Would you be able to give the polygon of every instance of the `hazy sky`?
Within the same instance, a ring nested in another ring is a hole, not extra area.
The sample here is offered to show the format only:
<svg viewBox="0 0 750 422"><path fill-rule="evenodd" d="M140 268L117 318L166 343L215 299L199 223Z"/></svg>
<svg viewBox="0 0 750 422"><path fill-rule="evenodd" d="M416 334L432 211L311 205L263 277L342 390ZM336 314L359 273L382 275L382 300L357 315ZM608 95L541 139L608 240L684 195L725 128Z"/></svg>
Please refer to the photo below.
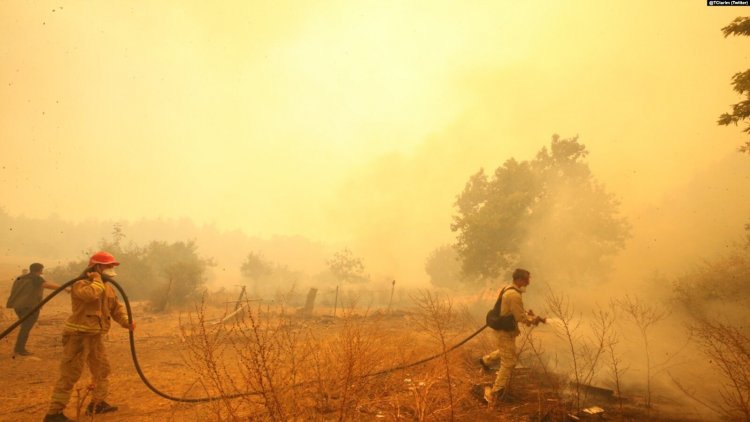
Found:
<svg viewBox="0 0 750 422"><path fill-rule="evenodd" d="M748 38L724 38L719 30L746 9L707 7L705 1L425 2L385 1L269 2L4 2L0 16L0 203L10 214L44 217L54 212L69 220L185 216L227 229L239 228L252 235L299 234L322 239L372 241L398 255L400 249L448 240L452 201L470 175L481 167L495 168L509 156L528 159L556 133L566 137L578 134L591 151L589 162L596 176L623 201L624 212L636 211L736 150L744 138L739 128L716 126L717 116L740 99L729 87L732 74L750 67Z"/></svg>

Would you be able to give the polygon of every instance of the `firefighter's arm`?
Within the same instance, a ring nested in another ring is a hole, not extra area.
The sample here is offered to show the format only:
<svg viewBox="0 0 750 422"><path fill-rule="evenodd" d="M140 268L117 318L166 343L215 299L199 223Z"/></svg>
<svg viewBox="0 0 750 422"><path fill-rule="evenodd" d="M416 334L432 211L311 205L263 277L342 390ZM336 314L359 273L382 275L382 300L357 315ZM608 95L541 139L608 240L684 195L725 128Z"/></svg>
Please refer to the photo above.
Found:
<svg viewBox="0 0 750 422"><path fill-rule="evenodd" d="M527 313L528 317L532 318L531 319L531 324L536 326L540 323L546 323L546 318L544 317L538 316L534 314L533 310L529 310Z"/></svg>
<svg viewBox="0 0 750 422"><path fill-rule="evenodd" d="M112 308L110 309L110 313L115 321L124 328L132 330L131 331L135 329L135 322L131 322L128 318L126 308L116 297L112 303Z"/></svg>
<svg viewBox="0 0 750 422"><path fill-rule="evenodd" d="M522 323L526 325L530 325L534 323L534 317L529 316L524 309L522 300L520 294L516 293L517 294L512 294L508 297L511 311L515 319L518 323Z"/></svg>
<svg viewBox="0 0 750 422"><path fill-rule="evenodd" d="M105 287L99 273L88 273L89 280L82 280L75 283L72 289L72 296L85 302L91 302L99 299L105 293Z"/></svg>
<svg viewBox="0 0 750 422"><path fill-rule="evenodd" d="M54 283L52 283L44 279L44 281L42 285L43 288L54 290L59 288L60 286ZM71 288L67 288L65 289L66 293L71 293L72 289Z"/></svg>
<svg viewBox="0 0 750 422"><path fill-rule="evenodd" d="M42 285L43 288L50 289L54 289L52 290L59 288L60 286L58 285L45 280L43 284Z"/></svg>

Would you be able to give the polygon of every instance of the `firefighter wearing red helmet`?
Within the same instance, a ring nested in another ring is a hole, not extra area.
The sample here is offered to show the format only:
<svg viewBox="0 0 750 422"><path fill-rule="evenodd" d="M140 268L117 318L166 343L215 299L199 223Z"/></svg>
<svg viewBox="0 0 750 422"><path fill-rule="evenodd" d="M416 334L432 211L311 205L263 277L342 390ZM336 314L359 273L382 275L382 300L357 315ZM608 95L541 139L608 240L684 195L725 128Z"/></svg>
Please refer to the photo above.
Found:
<svg viewBox="0 0 750 422"><path fill-rule="evenodd" d="M128 320L126 309L118 299L111 285L106 282L107 278L116 276L115 267L120 264L111 253L100 251L91 256L87 267L84 273L85 279L80 280L73 285L71 294L72 306L72 313L66 322L63 334L63 354L60 367L60 377L54 389L45 422L65 422L72 421L62 413L69 401L72 390L82 373L84 366L88 365L92 378L92 398L86 409L88 415L117 411L117 407L111 405L105 401L108 391L108 378L110 367L104 346L103 337L109 330L112 319L123 327L131 330L135 330L135 323Z"/></svg>
<svg viewBox="0 0 750 422"><path fill-rule="evenodd" d="M113 255L109 253L104 251L100 251L91 256L89 261L88 268L92 268L96 265L99 264L107 266L119 266L120 264L115 259Z"/></svg>

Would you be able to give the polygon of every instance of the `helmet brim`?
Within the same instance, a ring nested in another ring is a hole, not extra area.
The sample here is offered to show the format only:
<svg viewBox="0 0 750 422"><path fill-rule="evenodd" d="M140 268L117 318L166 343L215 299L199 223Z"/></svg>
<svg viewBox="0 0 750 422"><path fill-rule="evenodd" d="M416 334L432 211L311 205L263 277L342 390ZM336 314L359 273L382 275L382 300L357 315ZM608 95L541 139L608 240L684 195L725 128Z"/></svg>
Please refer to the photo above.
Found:
<svg viewBox="0 0 750 422"><path fill-rule="evenodd" d="M95 262L91 262L89 266L100 265L108 265L119 266L120 264L120 263L116 261L110 262L99 262L93 261Z"/></svg>

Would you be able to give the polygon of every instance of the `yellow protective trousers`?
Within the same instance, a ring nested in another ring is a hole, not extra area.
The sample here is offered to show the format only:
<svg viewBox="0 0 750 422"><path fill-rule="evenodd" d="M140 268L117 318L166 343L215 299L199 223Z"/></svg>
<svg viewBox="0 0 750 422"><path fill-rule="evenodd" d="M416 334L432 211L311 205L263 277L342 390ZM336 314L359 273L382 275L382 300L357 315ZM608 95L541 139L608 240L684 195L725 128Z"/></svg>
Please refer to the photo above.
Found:
<svg viewBox="0 0 750 422"><path fill-rule="evenodd" d="M493 366L497 365L498 361L500 366L492 389L493 393L505 389L510 379L513 368L516 366L518 359L515 341L517 333L499 330L493 332L497 342L497 349L482 358L487 366Z"/></svg>
<svg viewBox="0 0 750 422"><path fill-rule="evenodd" d="M92 377L93 388L91 397L93 402L104 400L108 392L108 376L110 372L110 365L107 358L103 342L103 334L66 333L63 334L63 354L60 366L60 376L52 395L48 414L61 413L68 403L73 389L80 378L85 364L87 364Z"/></svg>

